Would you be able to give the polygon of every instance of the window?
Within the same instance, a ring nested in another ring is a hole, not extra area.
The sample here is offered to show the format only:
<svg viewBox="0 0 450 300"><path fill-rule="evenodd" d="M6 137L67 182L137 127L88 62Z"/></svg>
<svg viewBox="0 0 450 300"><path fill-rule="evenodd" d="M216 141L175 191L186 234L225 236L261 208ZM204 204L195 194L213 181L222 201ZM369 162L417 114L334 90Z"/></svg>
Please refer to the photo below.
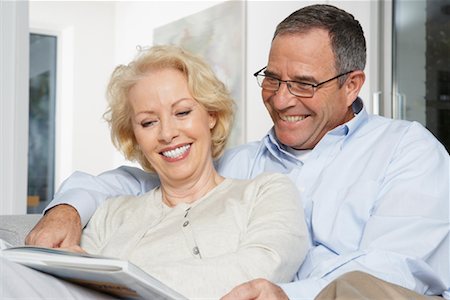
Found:
<svg viewBox="0 0 450 300"><path fill-rule="evenodd" d="M56 92L56 53L57 38L54 36L30 33L30 64L29 87L29 135L28 158L28 190L27 213L40 213L52 198L54 192L55 152L55 114Z"/></svg>
<svg viewBox="0 0 450 300"><path fill-rule="evenodd" d="M398 108L398 113L393 116L403 119L418 121L428 128L444 145L450 152L450 39L450 3L446 0L432 0L422 1L394 0L394 7L394 65L394 88L395 98L394 107Z"/></svg>

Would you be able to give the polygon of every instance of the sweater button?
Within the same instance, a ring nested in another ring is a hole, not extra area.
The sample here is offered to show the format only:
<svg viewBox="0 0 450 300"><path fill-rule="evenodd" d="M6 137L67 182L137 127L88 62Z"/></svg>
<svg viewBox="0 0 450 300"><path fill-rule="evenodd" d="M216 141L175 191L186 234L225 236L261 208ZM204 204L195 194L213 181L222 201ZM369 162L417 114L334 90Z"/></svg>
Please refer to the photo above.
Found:
<svg viewBox="0 0 450 300"><path fill-rule="evenodd" d="M185 227L189 225L189 221L185 221L183 224L183 227Z"/></svg>
<svg viewBox="0 0 450 300"><path fill-rule="evenodd" d="M199 253L199 251L198 247L194 247L193 250L192 249L194 255L198 255Z"/></svg>

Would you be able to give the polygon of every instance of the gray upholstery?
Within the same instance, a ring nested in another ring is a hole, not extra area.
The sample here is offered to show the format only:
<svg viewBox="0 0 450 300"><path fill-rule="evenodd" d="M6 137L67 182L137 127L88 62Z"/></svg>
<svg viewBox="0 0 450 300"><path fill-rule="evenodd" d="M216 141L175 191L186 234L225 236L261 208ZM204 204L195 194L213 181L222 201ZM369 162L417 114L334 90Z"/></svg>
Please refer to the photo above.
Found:
<svg viewBox="0 0 450 300"><path fill-rule="evenodd" d="M27 234L34 226L41 217L41 214L29 214L25 215L0 215L0 238L13 245L24 245L24 240Z"/></svg>

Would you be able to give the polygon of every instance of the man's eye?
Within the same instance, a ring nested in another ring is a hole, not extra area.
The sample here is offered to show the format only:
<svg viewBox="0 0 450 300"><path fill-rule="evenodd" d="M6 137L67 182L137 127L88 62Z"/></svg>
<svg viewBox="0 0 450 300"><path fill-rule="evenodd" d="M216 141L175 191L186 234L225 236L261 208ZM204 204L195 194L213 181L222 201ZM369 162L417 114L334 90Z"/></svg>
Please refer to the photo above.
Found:
<svg viewBox="0 0 450 300"><path fill-rule="evenodd" d="M307 91L311 89L313 87L309 84L298 82L290 82L291 87L296 90L301 91Z"/></svg>
<svg viewBox="0 0 450 300"><path fill-rule="evenodd" d="M265 77L265 79L263 80L265 80L267 84L274 85L278 85L278 79L273 78L269 77Z"/></svg>

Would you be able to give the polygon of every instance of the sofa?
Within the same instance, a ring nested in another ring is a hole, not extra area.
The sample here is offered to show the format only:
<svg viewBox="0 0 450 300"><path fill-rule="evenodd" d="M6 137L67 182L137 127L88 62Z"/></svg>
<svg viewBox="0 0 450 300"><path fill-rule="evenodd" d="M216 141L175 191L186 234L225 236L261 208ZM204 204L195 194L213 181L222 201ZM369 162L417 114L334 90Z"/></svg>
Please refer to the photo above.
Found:
<svg viewBox="0 0 450 300"><path fill-rule="evenodd" d="M15 246L23 245L25 238L27 234L34 226L42 216L41 214L26 214L22 215L0 215L0 238L9 243Z"/></svg>

